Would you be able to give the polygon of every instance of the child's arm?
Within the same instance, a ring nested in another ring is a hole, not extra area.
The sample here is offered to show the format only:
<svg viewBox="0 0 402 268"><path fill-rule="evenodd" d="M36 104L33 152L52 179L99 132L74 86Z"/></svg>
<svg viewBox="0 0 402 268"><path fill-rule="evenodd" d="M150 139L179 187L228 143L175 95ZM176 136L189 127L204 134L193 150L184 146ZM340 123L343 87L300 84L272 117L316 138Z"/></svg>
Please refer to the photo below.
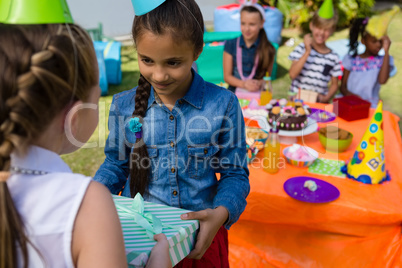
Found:
<svg viewBox="0 0 402 268"><path fill-rule="evenodd" d="M180 216L184 220L199 220L200 224L200 230L197 237L197 241L194 248L187 257L191 259L201 259L204 254L210 246L212 242L220 228L226 221L229 214L226 208L222 206L220 206L214 209L208 209L200 211L183 214Z"/></svg>
<svg viewBox="0 0 402 268"><path fill-rule="evenodd" d="M169 244L168 242L165 234L161 233L161 234L154 235L154 239L159 242L157 242L157 243L152 249L150 256L146 265L146 268L168 268L172 267L172 265L169 254Z"/></svg>
<svg viewBox="0 0 402 268"><path fill-rule="evenodd" d="M237 87L246 89L250 91L258 91L260 88L261 83L258 80L252 79L244 81L233 76L233 56L227 52L225 51L224 50L223 59L223 66L224 78L225 82L234 87Z"/></svg>
<svg viewBox="0 0 402 268"><path fill-rule="evenodd" d="M121 115L117 106L115 97L114 97L111 105L108 122L108 126L110 132L106 142L105 151L106 159L97 172L94 177L94 180L103 184L110 190L112 194L118 194L123 188L129 175L129 168L130 148L125 145L124 126L124 116Z"/></svg>
<svg viewBox="0 0 402 268"><path fill-rule="evenodd" d="M341 83L341 85L340 89L341 93L345 96L349 95L349 92L347 88L347 82L349 77L350 71L345 69L344 69L342 78Z"/></svg>
<svg viewBox="0 0 402 268"><path fill-rule="evenodd" d="M304 36L305 52L300 58L299 60L294 60L289 70L289 75L292 80L294 80L300 73L309 56L311 51L312 39L311 34L308 34Z"/></svg>
<svg viewBox="0 0 402 268"><path fill-rule="evenodd" d="M120 223L114 203L109 192L104 186L99 183L92 181L89 185L77 215L73 229L71 250L75 267L127 267L124 242Z"/></svg>
<svg viewBox="0 0 402 268"><path fill-rule="evenodd" d="M347 82L349 77L350 71L346 69L344 69L342 78L340 90L343 95L344 96L353 95L347 88Z"/></svg>
<svg viewBox="0 0 402 268"><path fill-rule="evenodd" d="M338 79L337 77L331 77L331 81L329 89L327 94L326 95L320 94L318 96L318 102L324 103L328 103L331 99L336 93L338 89L339 84Z"/></svg>
<svg viewBox="0 0 402 268"><path fill-rule="evenodd" d="M382 43L385 54L383 58L383 62L380 70L378 78L378 82L381 84L385 84L389 78L390 68L389 50L391 43L391 41L388 36L384 36L382 39Z"/></svg>

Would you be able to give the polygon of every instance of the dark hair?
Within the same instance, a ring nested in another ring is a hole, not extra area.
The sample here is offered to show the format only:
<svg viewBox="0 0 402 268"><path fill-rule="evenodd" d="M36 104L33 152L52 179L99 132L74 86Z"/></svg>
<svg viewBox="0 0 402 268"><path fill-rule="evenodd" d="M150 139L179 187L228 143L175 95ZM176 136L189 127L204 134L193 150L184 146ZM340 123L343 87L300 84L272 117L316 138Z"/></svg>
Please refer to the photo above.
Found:
<svg viewBox="0 0 402 268"><path fill-rule="evenodd" d="M96 58L91 39L82 28L75 25L12 25L0 24L0 136L0 170L4 176L10 170L10 156L12 152L24 153L29 145L46 129L58 113L74 100L87 100L90 94L90 89L98 83L98 78L96 68ZM17 259L21 253L24 267L28 267L28 251L27 244L30 243L25 231L23 222L14 204L6 182L0 181L0 267L15 267L23 265Z"/></svg>
<svg viewBox="0 0 402 268"><path fill-rule="evenodd" d="M264 28L261 28L259 34L260 41L257 49L257 53L255 53L259 56L259 60L255 77L257 78L255 79L262 79L265 75L269 68L273 63L276 51L272 44L271 43L268 39ZM261 19L263 19L262 15L258 9L252 6L244 6L241 10L241 12L245 11L248 12L253 13L257 12L261 17Z"/></svg>
<svg viewBox="0 0 402 268"><path fill-rule="evenodd" d="M194 0L167 0L154 10L141 16L135 16L132 29L132 33L135 45L140 40L143 34L148 31L156 35L170 34L175 42L179 43L186 42L194 46L194 56L198 55L202 50L204 44L203 42L204 24L202 14L197 4ZM130 164L130 173L131 178L130 185L131 196L134 197L137 192L144 194L148 189L148 177L150 172L149 165ZM135 97L135 109L132 115L134 117L139 117L141 121L145 116L151 88L151 84L141 75L140 76ZM149 157L143 138L136 139L132 155L139 156L131 159L149 159Z"/></svg>
<svg viewBox="0 0 402 268"><path fill-rule="evenodd" d="M364 33L365 35L365 30L368 20L368 18L358 18L356 19L355 19L351 26L349 36L349 54L350 54L354 57L356 57L358 53L357 49L358 47L358 42L359 34L363 39Z"/></svg>

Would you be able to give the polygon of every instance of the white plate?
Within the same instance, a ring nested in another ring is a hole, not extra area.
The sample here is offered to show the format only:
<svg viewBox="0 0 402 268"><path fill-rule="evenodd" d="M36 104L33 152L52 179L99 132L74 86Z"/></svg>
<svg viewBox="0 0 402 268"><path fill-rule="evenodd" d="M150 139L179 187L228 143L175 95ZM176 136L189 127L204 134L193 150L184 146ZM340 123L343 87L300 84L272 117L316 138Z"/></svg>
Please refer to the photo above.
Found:
<svg viewBox="0 0 402 268"><path fill-rule="evenodd" d="M278 136L282 136L293 137L297 137L311 134L316 132L318 128L318 125L316 121L308 117L307 122L307 127L301 130L293 131L283 130L279 130ZM246 115L244 116L250 119L255 120L258 122L259 127L268 132L269 132L270 128L270 126L268 123L267 119L263 116L255 115L248 117Z"/></svg>

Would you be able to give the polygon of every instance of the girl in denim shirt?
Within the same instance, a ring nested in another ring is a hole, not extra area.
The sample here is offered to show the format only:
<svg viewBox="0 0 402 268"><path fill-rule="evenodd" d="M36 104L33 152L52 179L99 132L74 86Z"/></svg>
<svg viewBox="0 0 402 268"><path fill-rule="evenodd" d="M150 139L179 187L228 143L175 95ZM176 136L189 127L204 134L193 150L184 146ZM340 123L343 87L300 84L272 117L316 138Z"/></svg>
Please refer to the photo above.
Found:
<svg viewBox="0 0 402 268"><path fill-rule="evenodd" d="M241 7L240 16L241 14L241 29L242 35L235 39L229 40L225 43L223 59L224 79L229 85L228 89L235 93L236 87L240 93L244 91L257 92L262 88L264 82L263 78L267 72L271 73L272 71L275 53L275 49L268 39L265 31L263 27L265 20L265 12L262 6L258 4L246 4Z"/></svg>
<svg viewBox="0 0 402 268"><path fill-rule="evenodd" d="M109 122L110 131L105 150L106 158L94 178L108 187L112 193L133 197L138 192L142 194L145 200L195 211L181 215L183 220L196 219L200 221L200 228L195 247L186 258L177 267L228 267L228 250L227 231L245 209L249 187L244 122L239 104L235 95L227 90L205 81L191 68L192 63L197 59L203 49L203 19L199 8L194 0L167 0L159 6L144 14L136 11L132 30L141 74L138 87L115 95L110 109ZM220 173L220 180L217 179L216 173Z"/></svg>

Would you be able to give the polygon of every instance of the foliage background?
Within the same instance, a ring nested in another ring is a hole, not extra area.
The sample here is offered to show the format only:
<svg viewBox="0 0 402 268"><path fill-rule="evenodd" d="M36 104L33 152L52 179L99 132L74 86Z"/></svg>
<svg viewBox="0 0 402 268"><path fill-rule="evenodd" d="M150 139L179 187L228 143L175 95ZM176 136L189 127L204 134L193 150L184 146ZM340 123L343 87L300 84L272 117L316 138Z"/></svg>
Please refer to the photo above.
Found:
<svg viewBox="0 0 402 268"><path fill-rule="evenodd" d="M271 6L276 6L284 15L284 28L299 28L307 32L309 22L313 15L319 8L322 4L323 0L314 1L312 0L264 0L258 2L261 4L267 4ZM349 26L353 19L359 17L366 17L372 15L372 8L375 2L374 0L335 0L334 4L339 16L337 27L341 29Z"/></svg>

